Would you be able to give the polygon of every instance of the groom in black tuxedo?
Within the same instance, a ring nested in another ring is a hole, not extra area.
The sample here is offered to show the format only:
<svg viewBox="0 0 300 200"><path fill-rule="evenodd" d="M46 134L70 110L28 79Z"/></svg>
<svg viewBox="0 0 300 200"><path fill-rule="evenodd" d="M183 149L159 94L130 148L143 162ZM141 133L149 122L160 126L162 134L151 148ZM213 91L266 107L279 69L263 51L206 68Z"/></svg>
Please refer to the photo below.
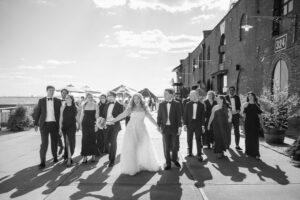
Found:
<svg viewBox="0 0 300 200"><path fill-rule="evenodd" d="M120 121L115 122L117 123L107 123L106 133L105 144L107 144L107 147L109 155L109 159L110 163L109 162L109 167L111 167L114 165L117 147L117 138L118 134L121 129ZM112 91L109 91L107 95L108 103L104 108L104 114L103 114L106 120L106 121L110 121L115 118L120 114L123 112L123 106L117 101L116 100L116 93Z"/></svg>
<svg viewBox="0 0 300 200"><path fill-rule="evenodd" d="M173 99L174 97L174 89L165 89L164 94L165 101L159 104L157 119L157 123L159 127L159 131L162 133L163 137L164 155L165 155L166 163L165 170L169 170L171 167L171 159L177 167L182 167L178 161L179 141L179 137L181 133L182 129L182 117L181 104ZM172 153L172 159L171 156L171 151Z"/></svg>
<svg viewBox="0 0 300 200"><path fill-rule="evenodd" d="M204 106L199 100L199 95L197 91L193 90L190 93L190 100L186 105L184 111L183 119L184 123L184 128L187 133L188 153L188 157L192 156L193 142L193 135L195 134L196 139L197 151L197 157L199 161L203 161L202 155L202 142L201 140L203 132L204 134L205 128L204 120L205 114Z"/></svg>
<svg viewBox="0 0 300 200"><path fill-rule="evenodd" d="M53 161L54 163L58 162L57 155L57 143L59 135L59 123L61 103L61 100L54 98L53 97L55 89L53 86L47 86L46 91L47 89L47 97L46 97L39 99L35 115L35 120L34 124L35 126L35 130L38 131L38 127L40 128L41 138L40 154L40 158L41 162L39 166L40 169L45 168L46 158L46 154L48 146L48 140L49 134L50 132L51 142L51 149L53 157Z"/></svg>
<svg viewBox="0 0 300 200"><path fill-rule="evenodd" d="M229 95L225 96L226 100L230 106L231 107L232 115L232 123L234 130L235 138L236 150L242 151L240 150L242 150L239 145L240 139L240 133L239 128L240 122L239 117L240 119L241 102L239 96L235 94L235 87L233 86L232 85L229 89Z"/></svg>

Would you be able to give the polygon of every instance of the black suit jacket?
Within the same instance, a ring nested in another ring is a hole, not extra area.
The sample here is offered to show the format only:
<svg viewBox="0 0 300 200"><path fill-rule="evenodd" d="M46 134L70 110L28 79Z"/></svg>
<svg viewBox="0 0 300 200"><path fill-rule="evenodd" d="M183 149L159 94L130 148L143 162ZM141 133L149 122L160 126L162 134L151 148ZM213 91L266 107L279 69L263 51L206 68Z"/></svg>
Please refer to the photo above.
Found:
<svg viewBox="0 0 300 200"><path fill-rule="evenodd" d="M106 118L105 114L104 116L104 111L107 104L108 103L103 104L99 103L98 105L99 109L99 117Z"/></svg>
<svg viewBox="0 0 300 200"><path fill-rule="evenodd" d="M191 101L186 104L183 118L184 124L188 126L189 127L191 125L193 116L193 106L194 102ZM200 129L205 123L205 113L204 104L200 103L202 102L197 102L196 118L197 124L199 127Z"/></svg>
<svg viewBox="0 0 300 200"><path fill-rule="evenodd" d="M39 99L37 107L35 116L35 120L34 125L38 126L42 128L44 125L46 119L47 109L47 98L45 97L40 99ZM54 104L54 111L56 123L59 128L60 109L61 107L61 100L56 98L53 98Z"/></svg>
<svg viewBox="0 0 300 200"><path fill-rule="evenodd" d="M233 96L235 100L235 107L237 111L240 111L241 109L241 103L240 99L238 95L235 95ZM228 95L226 95L225 98L229 105L232 107L231 105L230 96Z"/></svg>
<svg viewBox="0 0 300 200"><path fill-rule="evenodd" d="M181 104L178 102L174 100L171 103L169 115L170 125L174 133L178 133L178 128L182 126L182 117ZM159 104L157 119L157 122L158 126L162 128L163 131L166 125L168 116L167 109L167 102L165 101Z"/></svg>
<svg viewBox="0 0 300 200"><path fill-rule="evenodd" d="M114 107L112 111L112 116L115 118L124 111L123 106L124 105L122 105L117 101L116 100ZM121 126L120 121L119 121L115 123L114 125L114 129L117 133L118 132L121 130ZM104 110L103 114L105 119L107 118L107 114L108 108L110 104L106 104Z"/></svg>

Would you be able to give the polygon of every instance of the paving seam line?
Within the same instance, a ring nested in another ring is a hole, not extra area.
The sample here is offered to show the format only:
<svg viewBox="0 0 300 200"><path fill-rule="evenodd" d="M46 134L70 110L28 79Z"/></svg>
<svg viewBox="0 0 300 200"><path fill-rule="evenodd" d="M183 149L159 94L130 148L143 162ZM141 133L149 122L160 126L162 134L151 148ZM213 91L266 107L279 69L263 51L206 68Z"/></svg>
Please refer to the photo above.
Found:
<svg viewBox="0 0 300 200"><path fill-rule="evenodd" d="M194 186L200 194L204 200L209 200L207 196L202 188L199 188L195 186L196 182L196 181L193 175L192 175L190 167L186 164L187 161L186 160L182 155L180 151L179 150L179 154L181 158L181 159L185 161L185 163L183 163L186 167L190 177L192 177L193 183L194 181Z"/></svg>
<svg viewBox="0 0 300 200"><path fill-rule="evenodd" d="M52 192L51 192L47 195L46 196L44 199L45 200L59 187L60 187L65 180L66 180L79 168L80 164L76 165L75 166L69 174L69 175L64 178L56 187L52 189Z"/></svg>

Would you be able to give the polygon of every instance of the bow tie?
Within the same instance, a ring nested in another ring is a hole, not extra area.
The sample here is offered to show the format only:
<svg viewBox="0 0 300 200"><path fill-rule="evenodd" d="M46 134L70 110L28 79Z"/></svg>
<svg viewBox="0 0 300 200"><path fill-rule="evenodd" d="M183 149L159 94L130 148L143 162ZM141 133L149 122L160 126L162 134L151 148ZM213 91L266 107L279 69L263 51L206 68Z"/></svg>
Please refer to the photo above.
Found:
<svg viewBox="0 0 300 200"><path fill-rule="evenodd" d="M167 104L170 104L171 102L172 101L167 101Z"/></svg>
<svg viewBox="0 0 300 200"><path fill-rule="evenodd" d="M193 104L197 104L199 102L193 102Z"/></svg>
<svg viewBox="0 0 300 200"><path fill-rule="evenodd" d="M109 105L114 104L114 102L110 102Z"/></svg>
<svg viewBox="0 0 300 200"><path fill-rule="evenodd" d="M52 98L47 98L48 101L52 101Z"/></svg>

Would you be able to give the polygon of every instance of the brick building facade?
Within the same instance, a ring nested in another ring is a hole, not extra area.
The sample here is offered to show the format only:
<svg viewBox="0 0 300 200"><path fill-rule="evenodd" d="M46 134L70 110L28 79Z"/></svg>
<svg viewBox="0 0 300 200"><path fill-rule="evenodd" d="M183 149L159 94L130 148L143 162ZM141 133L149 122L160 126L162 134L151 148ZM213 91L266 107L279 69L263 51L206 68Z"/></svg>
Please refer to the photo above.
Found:
<svg viewBox="0 0 300 200"><path fill-rule="evenodd" d="M278 85L281 90L288 86L289 93L296 93L300 94L300 25L299 21L300 13L300 1L292 0L239 0L216 26L213 30L208 30L203 32L203 39L199 45L184 59L180 60L180 65L173 69L177 76L177 85L183 85L177 88L177 92L184 96L181 91L187 91L196 87L200 87L205 90L214 90L220 93L226 92L229 86L236 86L238 94L244 94L251 90L259 95L264 87L274 91L274 85Z"/></svg>

